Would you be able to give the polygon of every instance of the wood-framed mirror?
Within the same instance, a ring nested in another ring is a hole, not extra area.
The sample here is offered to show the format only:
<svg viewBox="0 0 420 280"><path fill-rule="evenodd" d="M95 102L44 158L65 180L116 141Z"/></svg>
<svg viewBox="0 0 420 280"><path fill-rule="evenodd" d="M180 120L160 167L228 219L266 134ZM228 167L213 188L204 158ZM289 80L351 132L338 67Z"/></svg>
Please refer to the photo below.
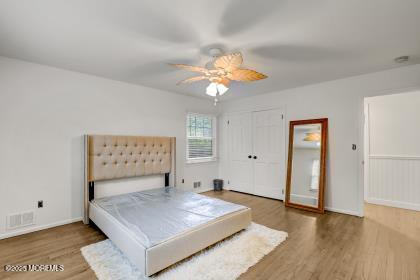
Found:
<svg viewBox="0 0 420 280"><path fill-rule="evenodd" d="M324 199L326 166L327 143L328 125L328 118L318 119L290 121L289 132L288 167L287 168L286 194L285 205L287 206L320 213L324 213Z"/></svg>

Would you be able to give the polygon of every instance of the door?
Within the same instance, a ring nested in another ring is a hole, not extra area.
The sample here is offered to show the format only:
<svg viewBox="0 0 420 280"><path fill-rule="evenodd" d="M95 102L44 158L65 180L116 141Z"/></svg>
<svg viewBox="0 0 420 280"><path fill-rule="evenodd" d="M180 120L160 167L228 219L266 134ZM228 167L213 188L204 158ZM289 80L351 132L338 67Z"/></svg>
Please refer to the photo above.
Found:
<svg viewBox="0 0 420 280"><path fill-rule="evenodd" d="M251 128L252 122L251 113L241 113L230 116L228 122L228 136L229 170L229 176L228 180L230 189L242 192L253 193L253 163L252 158L248 158L252 155L252 139Z"/></svg>
<svg viewBox="0 0 420 280"><path fill-rule="evenodd" d="M228 147L228 175L229 186L231 190L254 194L277 199L283 199L283 190L285 182L285 142L283 113L281 109L233 114L229 116L229 122L227 131Z"/></svg>
<svg viewBox="0 0 420 280"><path fill-rule="evenodd" d="M254 194L277 199L283 199L283 192L285 181L285 145L283 111L279 109L277 110L271 110L255 112L253 114L252 126L253 128L253 148L254 170Z"/></svg>

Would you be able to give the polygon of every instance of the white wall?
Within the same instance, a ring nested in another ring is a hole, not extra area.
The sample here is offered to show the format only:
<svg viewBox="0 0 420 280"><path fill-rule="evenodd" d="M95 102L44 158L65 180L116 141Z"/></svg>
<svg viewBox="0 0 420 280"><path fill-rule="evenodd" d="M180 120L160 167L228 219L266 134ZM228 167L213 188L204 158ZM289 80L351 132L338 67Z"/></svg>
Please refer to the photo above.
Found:
<svg viewBox="0 0 420 280"><path fill-rule="evenodd" d="M329 118L329 135L327 171L326 198L325 204L327 209L357 215L363 215L363 171L362 164L363 154L362 147L363 97L400 92L407 88L420 87L420 64L343 79L292 89L221 103L223 113L239 111L247 111L278 107L286 107L286 121L326 117ZM223 172L225 162L221 162L220 175L226 176ZM358 150L353 152L351 144L357 144Z"/></svg>
<svg viewBox="0 0 420 280"><path fill-rule="evenodd" d="M6 214L35 209L38 227L76 220L82 216L82 134L160 135L165 136L175 136L177 140L177 168L178 186L182 186L181 179L185 178L184 188L189 188L194 180L201 180L204 188L211 186L211 180L218 175L218 162L198 164L185 164L185 112L216 113L211 101L184 96L78 73L1 57L0 58L0 237L5 237ZM44 200L44 209L36 209L36 202L40 199Z"/></svg>
<svg viewBox="0 0 420 280"><path fill-rule="evenodd" d="M420 90L408 93L366 98L366 103L368 107L369 116L370 154L375 155L413 156L420 156Z"/></svg>
<svg viewBox="0 0 420 280"><path fill-rule="evenodd" d="M366 175L365 198L367 202L375 203L397 207L420 210L420 113L419 109L420 105L420 91L409 92L411 93L366 98L365 103L365 113L367 118L366 127L366 138L368 144L366 154Z"/></svg>

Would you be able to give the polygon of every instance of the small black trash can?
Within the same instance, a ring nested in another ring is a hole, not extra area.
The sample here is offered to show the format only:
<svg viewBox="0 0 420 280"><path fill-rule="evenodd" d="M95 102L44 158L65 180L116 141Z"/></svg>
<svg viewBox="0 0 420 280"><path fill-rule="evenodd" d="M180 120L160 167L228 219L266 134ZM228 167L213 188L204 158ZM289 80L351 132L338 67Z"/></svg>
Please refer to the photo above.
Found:
<svg viewBox="0 0 420 280"><path fill-rule="evenodd" d="M214 191L222 191L223 189L223 180L221 179L214 179L213 181L214 187Z"/></svg>

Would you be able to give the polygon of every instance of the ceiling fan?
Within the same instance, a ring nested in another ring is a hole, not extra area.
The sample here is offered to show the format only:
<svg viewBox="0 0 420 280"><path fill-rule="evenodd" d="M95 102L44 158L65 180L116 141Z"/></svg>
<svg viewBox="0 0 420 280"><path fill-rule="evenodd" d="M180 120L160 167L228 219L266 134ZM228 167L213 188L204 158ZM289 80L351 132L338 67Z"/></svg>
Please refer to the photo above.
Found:
<svg viewBox="0 0 420 280"><path fill-rule="evenodd" d="M217 102L217 95L223 95L229 88L230 81L248 82L255 81L267 78L267 76L254 70L241 68L243 62L243 58L241 53L238 52L221 56L215 58L210 69L201 67L183 64L170 64L176 67L189 71L201 73L201 75L193 77L181 81L177 84L186 84L207 79L210 83L206 90L206 94L215 97L215 105Z"/></svg>

